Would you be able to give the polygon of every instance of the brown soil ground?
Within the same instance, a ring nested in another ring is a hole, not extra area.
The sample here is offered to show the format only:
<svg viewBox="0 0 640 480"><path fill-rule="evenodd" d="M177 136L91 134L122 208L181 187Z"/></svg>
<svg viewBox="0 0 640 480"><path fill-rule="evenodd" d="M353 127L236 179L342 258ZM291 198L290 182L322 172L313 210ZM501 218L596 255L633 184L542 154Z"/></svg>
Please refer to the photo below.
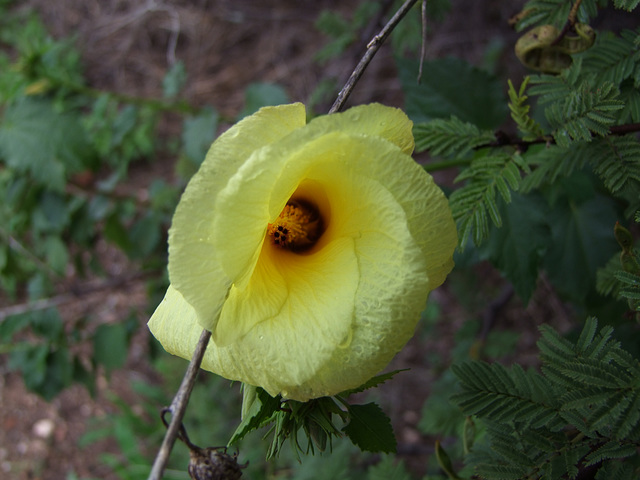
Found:
<svg viewBox="0 0 640 480"><path fill-rule="evenodd" d="M339 10L349 16L359 2L331 0L24 0L19 6L36 8L54 37L76 36L83 55L89 85L130 95L161 97L161 80L175 58L184 61L189 77L182 97L195 105L210 104L232 119L243 107L245 87L255 81L277 82L285 87L293 101L305 101L320 81L334 76L344 83L360 56L368 37L322 67L310 59L328 40L313 27L321 9ZM5 359L0 359L0 478L58 480L73 472L79 477L117 479L97 458L100 452L115 451L113 442L101 441L79 451L77 441L86 432L89 419L102 417L115 409L109 395L114 393L136 404L130 384L136 379L158 382L146 359L147 332L144 313L148 308L144 282L136 279L124 285L117 285L60 305L65 319L73 319L90 312L98 323L120 321L132 308L140 312L140 329L125 367L109 377L100 377L95 399L79 386L68 389L49 404L26 390L19 375L8 371ZM465 319L483 312L464 312L447 287L433 293L443 310L441 334L437 340L413 340L394 362L396 368L410 366L415 370L382 389L398 435L402 454L418 472L430 448L416 427L422 404L428 393L428 381L436 375L424 362L424 351L432 350L447 358L452 344L452 335ZM434 24L428 41L428 59L454 55L479 64L491 40L498 39L505 43L503 66L513 69L512 79L524 72L513 60L511 47L517 36L506 23L524 2L454 0L452 14L441 24ZM517 301L510 301L492 320L500 326L522 332L520 351L531 352L536 336L534 332L541 319L557 318L556 326L566 324L566 312L544 284L524 314ZM378 101L402 107L402 95L390 48L382 47L349 101L350 105ZM171 179L175 159L163 155L157 162L133 170L129 187L144 194L149 179L159 176ZM122 256L105 245L103 255L107 260L107 271L114 276L130 267ZM488 277L485 305L500 294L501 280L494 272L481 272ZM160 127L175 135L180 124L170 118Z"/></svg>

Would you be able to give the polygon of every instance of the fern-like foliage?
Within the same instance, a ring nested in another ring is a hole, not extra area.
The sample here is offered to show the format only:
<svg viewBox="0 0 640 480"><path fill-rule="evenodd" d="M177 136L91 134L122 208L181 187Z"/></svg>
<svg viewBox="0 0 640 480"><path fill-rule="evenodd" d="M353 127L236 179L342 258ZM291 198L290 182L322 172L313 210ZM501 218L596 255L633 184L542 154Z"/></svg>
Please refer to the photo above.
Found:
<svg viewBox="0 0 640 480"><path fill-rule="evenodd" d="M530 81L533 86L527 90L529 94L538 96L538 103L541 105L552 103L564 100L576 87L580 78L581 72L581 58L572 63L570 67L562 71L561 75L549 75L545 74L539 75L530 75Z"/></svg>
<svg viewBox="0 0 640 480"><path fill-rule="evenodd" d="M618 252L609 259L609 260L602 268L598 269L596 283L596 291L602 295L610 295L616 298L621 298L619 293L621 289L621 282L616 278L616 274L620 271L621 267L620 256Z"/></svg>
<svg viewBox="0 0 640 480"><path fill-rule="evenodd" d="M596 85L606 81L618 84L627 79L635 77L640 69L640 50L636 42L640 31L624 30L619 37L609 33L598 38L594 46L582 54L582 74L594 74Z"/></svg>
<svg viewBox="0 0 640 480"><path fill-rule="evenodd" d="M499 228L502 223L498 205L497 191L507 204L511 201L511 190L515 191L519 189L522 177L521 170L528 171L528 167L517 152L510 155L504 152L496 153L486 153L473 160L470 166L466 169L456 178L456 182L467 180L467 184L453 192L449 200L450 205L454 219L457 223L461 248L465 246L471 237L478 246L489 233L489 219Z"/></svg>
<svg viewBox="0 0 640 480"><path fill-rule="evenodd" d="M640 275L623 271L617 271L614 275L617 280L618 280L621 287L619 291L619 295L627 299L632 307L637 311L640 311Z"/></svg>
<svg viewBox="0 0 640 480"><path fill-rule="evenodd" d="M526 12L520 20L517 25L518 30L538 25L551 24L561 28L567 20L571 7L573 2L562 0L531 0L524 5L522 12ZM578 21L586 23L597 15L599 6L601 7L607 5L607 0L583 0L578 11ZM622 3L631 3L636 0L615 0Z"/></svg>
<svg viewBox="0 0 640 480"><path fill-rule="evenodd" d="M594 170L602 179L606 187L614 194L623 191L627 191L630 197L637 197L640 190L640 143L634 133L622 136L608 136L594 142L588 158Z"/></svg>
<svg viewBox="0 0 640 480"><path fill-rule="evenodd" d="M484 130L480 130L476 125L462 121L454 115L447 119L436 119L429 122L416 125L413 130L417 152L429 150L432 155L463 157L474 148L495 141L495 136L492 131Z"/></svg>
<svg viewBox="0 0 640 480"><path fill-rule="evenodd" d="M517 92L510 79L508 82L509 88L508 93L510 101L509 108L511 112L511 116L520 131L523 135L523 140L530 141L544 136L545 133L539 123L530 117L530 105L527 103L528 97L525 92L531 77L526 76Z"/></svg>
<svg viewBox="0 0 640 480"><path fill-rule="evenodd" d="M638 193L640 189L640 143L634 134L619 136L610 135L572 143L570 148L562 148L556 145L551 145L531 151L526 158L532 173L523 179L521 186L521 191L527 193L546 185L552 184L560 178L565 177L587 166L591 167L596 174L601 178L606 188L613 194L628 201L632 210L640 207L640 197Z"/></svg>
<svg viewBox="0 0 640 480"><path fill-rule="evenodd" d="M530 152L526 157L531 171L531 173L524 178L521 185L521 192L528 193L546 185L552 184L560 178L568 176L584 167L589 157L589 152L590 144L586 142L574 142L571 149L566 149L553 145L542 147Z"/></svg>
<svg viewBox="0 0 640 480"><path fill-rule="evenodd" d="M555 103L545 109L545 115L553 130L552 134L557 144L562 147L568 147L573 141L580 140L590 141L593 135L605 136L609 133L609 129L617 120L616 112L624 107L623 102L618 99L619 91L612 82L604 82L601 87L595 90L587 83L583 82L576 90L572 90L563 102Z"/></svg>
<svg viewBox="0 0 640 480"><path fill-rule="evenodd" d="M634 9L640 4L640 0L614 0L614 4L616 8L623 9L628 11L632 11Z"/></svg>
<svg viewBox="0 0 640 480"><path fill-rule="evenodd" d="M598 331L597 320L589 318L576 342L571 342L549 327L541 327L542 337L538 344L543 364L541 373L530 370L526 371L517 365L509 368L496 364L470 362L452 366L453 371L462 384L462 391L451 398L465 414L478 416L487 426L488 442L475 446L467 459L480 478L501 479L542 478L549 479L574 478L584 469L598 469L597 478L634 479L640 465L640 362L623 349L612 337L612 327L605 327Z"/></svg>

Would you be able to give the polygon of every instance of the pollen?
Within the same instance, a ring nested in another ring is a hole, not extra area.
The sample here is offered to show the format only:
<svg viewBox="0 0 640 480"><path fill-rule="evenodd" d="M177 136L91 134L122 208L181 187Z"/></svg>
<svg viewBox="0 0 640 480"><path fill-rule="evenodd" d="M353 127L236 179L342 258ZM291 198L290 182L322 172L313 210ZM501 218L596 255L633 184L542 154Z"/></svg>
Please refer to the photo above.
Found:
<svg viewBox="0 0 640 480"><path fill-rule="evenodd" d="M268 235L272 238L273 244L281 248L293 251L301 251L309 249L315 244L322 234L323 230L323 222L318 210L314 205L308 202L299 200L290 200L286 205L274 223L270 223L267 228Z"/></svg>

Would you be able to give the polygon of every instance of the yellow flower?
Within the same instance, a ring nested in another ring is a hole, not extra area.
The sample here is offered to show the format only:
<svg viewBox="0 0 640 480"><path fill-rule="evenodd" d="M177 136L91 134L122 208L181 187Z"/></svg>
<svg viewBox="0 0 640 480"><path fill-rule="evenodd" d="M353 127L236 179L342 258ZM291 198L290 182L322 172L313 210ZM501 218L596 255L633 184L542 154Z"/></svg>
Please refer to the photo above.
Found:
<svg viewBox="0 0 640 480"><path fill-rule="evenodd" d="M201 367L224 377L264 388L271 395L302 401L358 387L383 369L412 335L429 292L441 284L453 266L452 255L458 240L447 200L430 176L409 157L413 149L412 123L400 110L375 104L356 107L339 114L319 117L306 124L303 104L266 107L232 127L214 142L198 172L191 179L177 208L169 234L169 273L171 286L149 322L150 329L168 352L190 359L203 327L213 333Z"/></svg>

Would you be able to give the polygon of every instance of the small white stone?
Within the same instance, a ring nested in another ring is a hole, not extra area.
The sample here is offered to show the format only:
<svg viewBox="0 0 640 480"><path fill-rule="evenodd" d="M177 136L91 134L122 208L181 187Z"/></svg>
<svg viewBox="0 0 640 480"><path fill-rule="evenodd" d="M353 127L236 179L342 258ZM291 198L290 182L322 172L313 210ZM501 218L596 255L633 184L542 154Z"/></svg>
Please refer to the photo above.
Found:
<svg viewBox="0 0 640 480"><path fill-rule="evenodd" d="M45 418L38 421L34 424L33 428L33 432L37 437L45 439L50 437L54 430L55 426L54 422L50 419Z"/></svg>

